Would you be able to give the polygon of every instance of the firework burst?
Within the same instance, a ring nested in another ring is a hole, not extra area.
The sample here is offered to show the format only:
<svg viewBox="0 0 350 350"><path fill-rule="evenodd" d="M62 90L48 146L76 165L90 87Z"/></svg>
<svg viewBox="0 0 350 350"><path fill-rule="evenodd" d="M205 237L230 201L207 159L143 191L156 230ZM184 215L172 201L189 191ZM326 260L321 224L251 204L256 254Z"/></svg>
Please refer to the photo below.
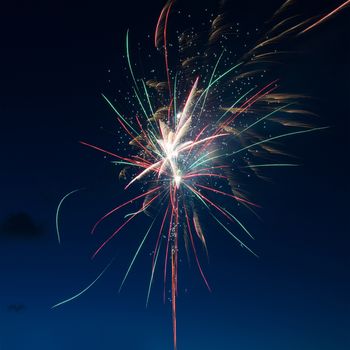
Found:
<svg viewBox="0 0 350 350"><path fill-rule="evenodd" d="M208 28L201 37L194 29L178 33L175 40L169 43L168 24L174 1L169 1L161 11L155 30L154 45L164 58L164 80L140 78L135 74L130 52L129 31L126 36L126 55L130 76L133 82L132 93L138 107L129 118L119 111L109 98L103 97L116 114L117 120L128 139L129 151L127 155L106 150L86 142L81 143L114 158L114 163L121 168L120 177L126 180L125 190L132 186L138 186L140 194L117 206L104 215L92 228L93 234L102 221L131 204L139 203L137 210L125 216L125 221L94 251L93 258L130 222L143 213L151 214L152 208L157 207L157 212L134 256L123 280L123 285L145 241L155 232L153 255L151 261L151 275L147 297L148 302L156 268L159 264L160 256L164 256L162 272L164 283L164 301L166 287L170 282L174 343L176 349L176 301L178 290L179 237L183 238L188 255L191 250L206 287L211 290L196 252L199 241L207 250L205 231L202 227L203 216L210 216L217 225L249 253L257 256L244 240L254 237L236 215L231 204L227 209L227 199L253 210L258 205L249 200L240 187L240 176L261 176L260 171L267 167L295 166L280 160L284 153L277 148L276 141L294 135L307 133L324 128L312 128L305 120L305 116L310 113L300 108L300 95L279 92L279 79L267 80L266 70L283 52L277 49L279 43L288 38L304 34L329 18L350 3L346 2L319 18L298 19L284 16L285 11L293 5L293 1L287 1L274 15L271 29L249 50L239 57L224 45L229 43L235 30L226 20L223 11L210 19ZM175 50L176 54L171 61L176 62L170 69L169 54Z"/></svg>

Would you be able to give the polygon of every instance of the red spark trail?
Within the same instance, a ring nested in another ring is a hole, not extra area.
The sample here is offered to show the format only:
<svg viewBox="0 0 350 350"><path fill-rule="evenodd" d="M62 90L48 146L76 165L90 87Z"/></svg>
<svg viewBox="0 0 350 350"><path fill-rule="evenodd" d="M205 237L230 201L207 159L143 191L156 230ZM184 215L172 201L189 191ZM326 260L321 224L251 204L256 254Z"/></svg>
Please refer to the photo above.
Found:
<svg viewBox="0 0 350 350"><path fill-rule="evenodd" d="M260 206L244 199L228 193L217 190L213 188L198 184L196 184L196 186L209 190L216 193L231 197L237 200L238 201L243 202L247 204L249 204L256 207L260 207Z"/></svg>
<svg viewBox="0 0 350 350"><path fill-rule="evenodd" d="M166 7L165 5L161 11L160 15L157 22L155 33L154 40L154 44L156 48L158 47L158 43L157 42L159 29L161 20L162 20L163 15L166 8Z"/></svg>
<svg viewBox="0 0 350 350"><path fill-rule="evenodd" d="M241 105L239 113L235 113L222 124L218 126L217 130L215 131L213 136L217 135L220 131L230 124L233 121L240 115L246 111L257 101L261 98L267 95L277 88L275 87L274 87L267 91L264 91L270 86L278 81L278 79L275 80L268 84L260 90L254 95ZM202 152L205 148L209 146L213 140L214 139L210 139L205 143L203 147L201 147L197 154ZM264 94L261 93L264 92Z"/></svg>
<svg viewBox="0 0 350 350"><path fill-rule="evenodd" d="M212 177L216 177L225 179L229 179L227 177L222 175L209 173L194 173L196 174L187 175L183 176L183 179L187 179L190 178L203 176Z"/></svg>
<svg viewBox="0 0 350 350"><path fill-rule="evenodd" d="M92 259L95 258L95 257L108 242L126 225L136 216L141 212L139 211L135 213L131 216L131 217L120 226L119 226L117 230L113 232L113 234L106 240L100 246L95 252L92 257ZM162 194L160 193L144 205L143 204L143 208L147 207L149 205L157 198Z"/></svg>
<svg viewBox="0 0 350 350"><path fill-rule="evenodd" d="M130 162L141 167L146 167L139 164L139 162L135 162L133 159L122 157L116 154L98 147L90 144L83 141L78 142L84 145L94 149L112 156L125 161Z"/></svg>
<svg viewBox="0 0 350 350"><path fill-rule="evenodd" d="M137 139L127 128L120 118L117 118L117 119L122 126L132 139L134 141L139 145L141 149L142 149L149 155L153 158L155 159L155 157L145 146L140 143Z"/></svg>
<svg viewBox="0 0 350 350"><path fill-rule="evenodd" d="M175 254L176 254L175 250L172 250L171 260L172 274L172 286L171 290L172 298L172 311L173 331L173 336L174 350L178 349L177 348L177 338L176 309L176 285L177 281L176 276L177 275L176 271L177 267L176 268Z"/></svg>
<svg viewBox="0 0 350 350"><path fill-rule="evenodd" d="M209 170L218 169L229 168L231 167L227 165L223 165L221 166L214 166L205 168L201 168L200 171L204 171ZM187 175L191 175L196 173L196 171L191 172L187 173Z"/></svg>
<svg viewBox="0 0 350 350"><path fill-rule="evenodd" d="M100 223L109 216L121 208L131 203L136 200L146 196L154 192L159 189L160 189L161 186L159 186L146 192L140 195L135 197L124 203L118 206L107 213L98 220L93 227L91 231L91 234L93 234Z"/></svg>
<svg viewBox="0 0 350 350"><path fill-rule="evenodd" d="M202 198L202 199L210 204L220 212L229 220L232 222L233 222L232 218L224 211L218 206L206 197L199 192L195 190L195 189L188 185L186 185L189 189Z"/></svg>
<svg viewBox="0 0 350 350"><path fill-rule="evenodd" d="M350 5L350 0L347 1L332 11L323 17L313 24L308 27L302 31L301 32L300 34L303 34L307 32L320 24L331 17L344 8L349 5Z"/></svg>

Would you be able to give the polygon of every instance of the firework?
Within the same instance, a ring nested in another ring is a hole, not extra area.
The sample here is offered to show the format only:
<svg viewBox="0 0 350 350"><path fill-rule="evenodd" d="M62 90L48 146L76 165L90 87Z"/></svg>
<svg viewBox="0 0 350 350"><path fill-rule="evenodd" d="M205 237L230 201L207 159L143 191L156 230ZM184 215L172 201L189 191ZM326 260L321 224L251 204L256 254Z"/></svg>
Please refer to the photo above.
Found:
<svg viewBox="0 0 350 350"><path fill-rule="evenodd" d="M240 176L261 176L261 171L266 167L296 166L279 160L284 154L276 145L276 141L290 136L309 133L323 128L312 128L303 116L311 113L300 108L298 102L303 96L279 92L279 79L267 80L266 69L284 52L276 49L283 40L304 34L325 21L348 5L349 0L321 17L302 19L282 16L292 6L294 1L287 1L273 16L271 29L250 49L238 57L224 46L230 42L234 28L228 24L222 12L210 20L204 39L192 30L177 35L176 40L169 45L168 24L175 1L169 1L162 10L157 22L153 41L155 48L164 56L164 80L139 78L132 60L129 30L126 35L126 55L129 72L133 83L132 90L137 109L130 114L120 112L108 97L103 97L116 114L117 120L128 139L129 153L110 151L86 142L82 144L111 156L120 170L120 178L127 180L125 190L134 185L140 190L140 194L115 207L98 220L92 230L93 234L101 222L125 207L139 202L137 210L125 216L125 221L94 251L93 258L130 222L143 213L154 216L133 258L122 282L122 287L146 239L154 239L154 248L150 265L151 273L147 296L148 303L154 276L163 255L162 270L164 285L164 301L166 286L170 283L174 346L176 350L176 300L178 292L179 240L183 239L187 255L192 251L200 274L206 286L210 288L197 253L197 245L202 243L207 253L206 234L202 226L203 216L209 216L247 252L257 256L244 240L254 238L246 226L237 216L232 204L238 204L251 210L258 206L247 197L240 186ZM104 270L93 283L75 296L54 306L60 305L77 297L88 289L102 276ZM152 215L152 209L157 206L157 215ZM171 65L169 58L175 49L177 54L171 57ZM227 200L233 201L228 207Z"/></svg>

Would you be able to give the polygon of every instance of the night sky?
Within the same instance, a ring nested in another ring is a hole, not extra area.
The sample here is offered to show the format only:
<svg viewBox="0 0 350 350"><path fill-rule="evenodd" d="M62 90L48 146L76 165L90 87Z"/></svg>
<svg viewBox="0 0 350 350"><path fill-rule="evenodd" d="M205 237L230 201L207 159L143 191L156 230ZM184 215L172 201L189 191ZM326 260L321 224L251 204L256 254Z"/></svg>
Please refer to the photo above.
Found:
<svg viewBox="0 0 350 350"><path fill-rule="evenodd" d="M124 51L126 29L130 29L134 43L142 42L147 34L152 35L163 1L100 1L93 2L13 1L2 5L0 17L1 41L1 79L0 90L1 135L0 288L0 350L35 349L97 349L156 350L172 349L171 307L169 302L163 303L161 277L156 278L149 307L144 308L151 268L150 259L151 245L146 245L120 294L118 288L149 219L145 216L127 229L94 260L89 259L97 245L117 224L111 220L102 227L97 236L90 236L91 226L108 210L126 198L118 179L118 172L108 158L79 144L83 140L112 149L115 141L116 119L100 94L116 95L118 90L127 88ZM288 57L276 72L284 88L310 96L306 103L308 108L319 115L313 120L316 126L329 125L330 129L284 140L284 147L301 166L287 169L280 168L266 171L267 181L258 180L247 183L250 198L262 205L257 217L247 215L248 224L256 239L251 246L260 255L258 259L248 253L209 221L206 226L210 262L202 257L204 267L213 290L208 292L193 261L188 265L184 256L180 265L178 308L178 350L202 349L277 350L344 350L350 348L350 266L349 183L348 166L350 146L350 49L350 12L348 8L322 26L299 39L291 41L289 49L299 53ZM239 22L247 29L263 27L281 1L229 0L232 22ZM79 299L53 310L52 305L77 293L89 284L115 255L115 262L97 284ZM341 2L323 0L296 4L296 13L323 13ZM178 1L177 8L191 15L194 23L202 21L196 15L198 8L216 8L216 1ZM82 187L65 202L60 217L62 244L58 246L55 228L55 214L58 203L65 194Z"/></svg>

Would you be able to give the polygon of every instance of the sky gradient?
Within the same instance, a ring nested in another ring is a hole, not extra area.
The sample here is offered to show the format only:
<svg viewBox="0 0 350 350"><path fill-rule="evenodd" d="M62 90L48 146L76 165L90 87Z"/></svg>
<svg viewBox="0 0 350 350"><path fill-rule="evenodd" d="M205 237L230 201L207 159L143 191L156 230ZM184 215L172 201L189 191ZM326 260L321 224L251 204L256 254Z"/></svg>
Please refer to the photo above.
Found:
<svg viewBox="0 0 350 350"><path fill-rule="evenodd" d="M102 239L90 236L91 227L101 215L125 198L115 169L108 159L80 145L78 140L85 140L112 147L117 126L112 112L100 95L125 88L124 36L129 27L136 39L152 33L163 3L157 0L150 3L107 1L90 3L40 2L7 4L1 15L1 79L2 151L0 231L0 350L35 349L99 349L156 350L172 349L172 337L170 303L162 303L162 278L156 278L149 307L145 308L150 268L151 245L146 245L122 291L118 293L119 286L148 221L146 217L125 230L121 239L113 241L98 258L91 262L91 254ZM178 306L178 350L202 349L277 350L344 350L350 348L350 274L348 202L349 190L348 162L350 148L349 107L350 95L349 8L315 31L292 43L290 49L300 52L277 69L283 86L311 97L307 102L308 108L319 115L314 123L331 127L321 132L285 140L285 148L301 166L267 171L268 181L253 181L246 183L251 197L263 206L258 212L260 219L252 216L246 218L256 238L253 246L260 258L250 255L208 221L207 226L210 260L203 263L213 291L208 293L193 262L189 267L185 258L181 261ZM281 2L271 1L263 5L257 1L230 1L234 18L247 28L261 27ZM53 310L52 305L78 292L91 282L115 255L115 262L97 284L79 299ZM58 245L55 228L55 214L58 203L65 194L82 187L65 202L61 212L62 245ZM298 12L329 9L330 1L312 1L307 5L299 3ZM189 1L185 8L196 23L196 1ZM116 226L112 219L98 233L103 237ZM216 1L203 1L200 6L214 6ZM18 312L11 305L24 305Z"/></svg>

